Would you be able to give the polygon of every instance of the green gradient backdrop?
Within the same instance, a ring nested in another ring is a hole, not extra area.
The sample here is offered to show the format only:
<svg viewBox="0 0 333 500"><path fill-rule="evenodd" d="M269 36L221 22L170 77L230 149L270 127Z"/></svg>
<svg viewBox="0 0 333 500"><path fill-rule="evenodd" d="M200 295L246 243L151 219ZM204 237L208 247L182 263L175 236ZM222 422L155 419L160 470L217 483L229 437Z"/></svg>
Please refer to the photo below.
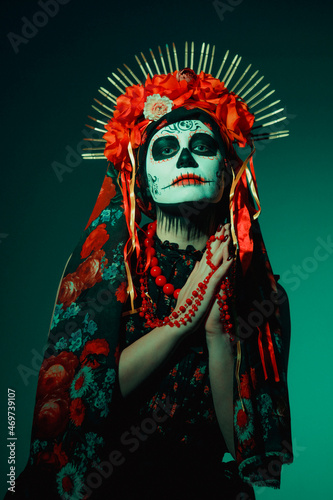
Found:
<svg viewBox="0 0 333 500"><path fill-rule="evenodd" d="M54 161L65 163L66 147L76 148L99 86L107 83L106 77L124 62L135 66L133 54L173 41L181 48L185 39L217 44L220 57L227 48L243 56L244 64L252 63L277 90L276 95L286 107L291 134L289 138L272 141L256 152L255 165L262 204L261 226L274 272L280 274L290 300L293 327L289 371L289 381L295 460L293 465L284 467L281 490L259 489L256 497L261 500L329 498L332 494L330 485L332 390L331 359L332 355L331 288L333 248L325 249L322 243L332 240L332 182L330 133L332 108L331 85L332 72L331 1L278 1L225 0L228 9L221 20L210 0L171 0L159 5L155 2L121 2L69 0L28 42L19 46L16 55L7 37L8 31L21 35L24 17L30 20L41 8L36 1L6 1L1 3L2 91L2 138L0 251L1 261L1 437L1 495L6 489L7 457L5 420L7 387L16 389L17 421L17 469L21 471L27 458L37 378L37 370L30 376L26 386L18 371L20 364L33 369L35 353L41 353L46 339L57 289L64 266L88 220L104 177L106 162L81 162L59 182L51 166Z"/></svg>

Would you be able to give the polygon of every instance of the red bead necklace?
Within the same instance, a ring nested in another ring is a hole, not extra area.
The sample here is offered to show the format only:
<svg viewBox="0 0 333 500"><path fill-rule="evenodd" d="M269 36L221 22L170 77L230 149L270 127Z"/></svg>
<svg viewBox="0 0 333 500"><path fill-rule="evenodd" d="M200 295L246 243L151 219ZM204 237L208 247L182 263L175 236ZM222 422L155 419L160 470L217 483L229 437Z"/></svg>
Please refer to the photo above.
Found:
<svg viewBox="0 0 333 500"><path fill-rule="evenodd" d="M167 282L167 278L162 274L162 270L158 263L159 263L157 258L155 249L153 247L154 241L153 239L155 235L156 231L157 221L156 221L148 225L147 237L144 241L144 245L146 248L146 254L147 258L150 254L151 259L150 266L150 272L151 276L155 278L155 282L158 287L162 287L165 294L169 296L173 295L175 299L177 299L180 291L180 289L175 290L174 286L170 283Z"/></svg>
<svg viewBox="0 0 333 500"><path fill-rule="evenodd" d="M207 277L203 280L186 300L184 304L180 306L178 310L173 310L170 315L162 319L155 317L153 308L153 304L148 292L148 283L147 272L140 279L140 289L142 301L142 307L139 315L146 318L146 326L153 328L167 325L179 327L183 324L185 325L192 320L205 295L207 286L211 277L215 272L217 268L211 261L212 254L211 249L211 243L218 238L213 235L207 240L207 263L212 268ZM155 284L163 289L164 293L169 296L172 295L177 300L179 293L181 289L175 289L171 283L168 283L166 278L162 273L154 247L154 238L156 231L157 221L148 225L147 237L144 241L146 259L150 261L150 274L155 280ZM229 279L226 277L221 283L222 297L219 292L216 295L220 309L221 320L224 331L230 335L232 327L230 320L229 307L225 302L232 294L232 290ZM144 267L142 260L140 264L142 275Z"/></svg>

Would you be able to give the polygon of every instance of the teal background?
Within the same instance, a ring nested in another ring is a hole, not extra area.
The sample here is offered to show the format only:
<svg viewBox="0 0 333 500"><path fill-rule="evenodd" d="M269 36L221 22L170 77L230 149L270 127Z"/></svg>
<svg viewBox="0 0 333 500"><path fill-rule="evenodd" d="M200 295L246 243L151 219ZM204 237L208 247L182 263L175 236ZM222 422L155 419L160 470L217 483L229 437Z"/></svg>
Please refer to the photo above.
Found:
<svg viewBox="0 0 333 500"><path fill-rule="evenodd" d="M16 390L17 472L23 468L27 460L38 371L62 271L91 213L106 171L106 162L73 160L72 171L64 174L60 183L51 165L55 160L65 165L68 146L75 150L81 141L88 114L96 115L90 106L100 86L107 86L107 76L124 62L136 69L134 54L143 51L147 56L150 47L156 52L156 45L175 42L180 53L184 40L195 40L197 51L203 41L217 45L217 54L221 58L227 48L243 56L243 68L250 63L277 89L273 99L281 99L287 113L290 137L259 145L255 158L255 166L262 205L261 227L274 272L281 275L281 281L289 296L292 320L292 336L289 367L289 384L295 461L283 468L281 490L256 489L259 500L331 498L330 482L332 459L332 329L331 322L333 247L326 244L333 239L332 212L331 115L332 111L332 5L330 1L275 1L225 0L227 9L221 20L212 2L204 0L170 0L166 3L69 0L26 44L20 44L16 55L7 37L9 31L22 36L23 16L30 20L41 8L36 1L5 1L1 4L1 103L2 119L0 256L1 260L1 451L1 494L5 493L8 468L6 410L7 387ZM23 366L30 370L26 385L19 372Z"/></svg>

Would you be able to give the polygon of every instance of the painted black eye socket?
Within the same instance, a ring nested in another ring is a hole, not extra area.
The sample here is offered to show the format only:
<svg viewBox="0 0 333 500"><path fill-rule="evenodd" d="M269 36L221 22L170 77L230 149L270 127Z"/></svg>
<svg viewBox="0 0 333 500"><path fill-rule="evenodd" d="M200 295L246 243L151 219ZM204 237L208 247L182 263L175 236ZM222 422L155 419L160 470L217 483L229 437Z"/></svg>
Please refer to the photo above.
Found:
<svg viewBox="0 0 333 500"><path fill-rule="evenodd" d="M203 133L197 133L191 138L190 145L190 151L197 155L206 156L216 156L218 149L218 145L215 139L211 136L207 134Z"/></svg>
<svg viewBox="0 0 333 500"><path fill-rule="evenodd" d="M218 149L218 145L215 139L210 135L203 133L195 133L190 141L189 149L191 153L201 156L216 156ZM157 139L154 143L152 149L152 156L155 161L162 161L160 160L171 158L179 152L180 148L178 140L175 136L165 136Z"/></svg>
<svg viewBox="0 0 333 500"><path fill-rule="evenodd" d="M153 145L152 150L152 155L154 160L157 161L170 158L174 156L179 152L180 146L178 140L173 136L167 136L165 137L161 137L156 140Z"/></svg>

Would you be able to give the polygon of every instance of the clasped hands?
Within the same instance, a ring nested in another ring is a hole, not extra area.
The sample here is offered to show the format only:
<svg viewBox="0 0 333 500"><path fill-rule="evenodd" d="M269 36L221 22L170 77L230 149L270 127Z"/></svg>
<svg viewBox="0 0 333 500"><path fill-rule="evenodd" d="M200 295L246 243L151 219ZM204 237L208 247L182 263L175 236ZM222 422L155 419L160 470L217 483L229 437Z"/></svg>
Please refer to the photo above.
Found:
<svg viewBox="0 0 333 500"><path fill-rule="evenodd" d="M183 327L185 333L189 333L197 329L203 322L205 326L206 337L211 337L223 333L223 328L220 317L220 307L217 301L216 295L220 288L221 282L227 275L233 262L233 252L230 231L230 223L219 226L214 237L209 242L201 260L197 262L181 291L178 297L176 309L180 307L197 287L199 282L203 282L214 268L214 271L209 280L204 298L191 322Z"/></svg>

